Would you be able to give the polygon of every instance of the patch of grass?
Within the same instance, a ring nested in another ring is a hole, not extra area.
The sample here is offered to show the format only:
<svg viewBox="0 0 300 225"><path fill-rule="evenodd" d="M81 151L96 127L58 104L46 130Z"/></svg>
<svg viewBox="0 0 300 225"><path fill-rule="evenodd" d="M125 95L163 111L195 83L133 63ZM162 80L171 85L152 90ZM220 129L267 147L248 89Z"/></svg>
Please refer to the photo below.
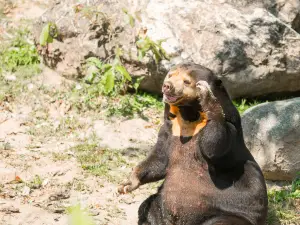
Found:
<svg viewBox="0 0 300 225"><path fill-rule="evenodd" d="M101 148L97 144L93 143L84 143L76 146L71 149L75 152L77 158L80 163L82 168L92 174L98 176L105 177L108 181L113 182L118 182L124 179L126 171L124 169L133 167L133 165L120 151L116 150L110 150Z"/></svg>
<svg viewBox="0 0 300 225"><path fill-rule="evenodd" d="M233 102L235 106L238 110L241 115L248 109L259 104L264 103L264 102L256 100L238 99L240 100L234 100Z"/></svg>
<svg viewBox="0 0 300 225"><path fill-rule="evenodd" d="M53 160L56 161L65 161L71 158L71 156L69 154L65 153L57 152L53 152L52 155Z"/></svg>
<svg viewBox="0 0 300 225"><path fill-rule="evenodd" d="M29 134L33 136L41 138L40 139L52 137L65 137L68 135L76 133L80 131L85 128L85 124L80 122L76 117L71 116L67 116L63 117L59 120L54 121L50 121L48 120L48 116L43 114L41 111L37 111L39 112L34 112L32 115L34 118L33 124L28 131L28 135Z"/></svg>
<svg viewBox="0 0 300 225"><path fill-rule="evenodd" d="M35 175L35 176L32 181L31 180L28 184L27 182L27 186L31 188L32 189L37 189L41 187L43 182L42 178L38 175Z"/></svg>
<svg viewBox="0 0 300 225"><path fill-rule="evenodd" d="M66 97L74 109L78 111L83 112L91 110L98 112L103 112L107 116L115 116L132 117L136 114L143 116L144 112L149 109L160 111L162 111L164 105L160 97L156 95L154 95L140 91L138 91L135 93L129 93L122 95L116 94L108 96L102 95L101 88L99 90L99 86L95 84L91 85L82 83L73 88L72 92Z"/></svg>
<svg viewBox="0 0 300 225"><path fill-rule="evenodd" d="M4 71L11 72L16 72L19 68L21 66L27 66L39 64L40 60L38 53L34 44L30 39L30 34L28 30L24 29L25 30L20 30L16 31L16 33L13 39L9 40L6 45L1 45L0 58L1 59L0 63L2 72Z"/></svg>
<svg viewBox="0 0 300 225"><path fill-rule="evenodd" d="M33 42L30 39L30 35L29 31L25 29L16 31L11 40L7 40L2 42L0 46L0 102L6 100L14 99L21 93L26 90L31 78L40 72L39 64L40 62L39 56Z"/></svg>
<svg viewBox="0 0 300 225"><path fill-rule="evenodd" d="M140 92L134 95L129 94L122 96L119 98L111 101L107 109L107 115L110 116L114 115L115 116L133 117L136 114L143 116L144 112L148 109L150 108L155 109L159 111L163 111L164 104L159 100L158 96L152 95L144 92Z"/></svg>
<svg viewBox="0 0 300 225"><path fill-rule="evenodd" d="M278 224L279 221L282 224L298 224L300 221L300 173L297 178L293 182L290 188L279 190L272 190L272 189L268 191L269 207L268 220L268 225Z"/></svg>

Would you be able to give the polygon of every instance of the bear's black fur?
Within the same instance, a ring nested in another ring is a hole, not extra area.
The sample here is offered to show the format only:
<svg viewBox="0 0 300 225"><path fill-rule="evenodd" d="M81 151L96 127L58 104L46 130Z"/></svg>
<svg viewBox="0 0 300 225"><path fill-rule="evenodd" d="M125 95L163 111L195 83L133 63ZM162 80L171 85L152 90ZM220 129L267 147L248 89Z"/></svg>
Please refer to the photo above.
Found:
<svg viewBox="0 0 300 225"><path fill-rule="evenodd" d="M164 123L159 132L157 143L149 156L134 169L132 176L137 184L133 186L129 185L127 190L131 191L143 184L165 179L157 193L151 196L140 205L139 212L139 225L210 225L214 224L231 225L261 225L265 224L268 203L264 179L260 169L244 143L240 117L221 82L211 71L199 65L189 64L176 66L187 70L196 81L206 81L213 95L202 99L198 99L187 105L176 106L175 113L168 103L165 107L165 118ZM204 127L194 136L174 136L172 132L173 120L180 116L185 121L193 122L202 118L205 122ZM132 185L130 181L126 183Z"/></svg>

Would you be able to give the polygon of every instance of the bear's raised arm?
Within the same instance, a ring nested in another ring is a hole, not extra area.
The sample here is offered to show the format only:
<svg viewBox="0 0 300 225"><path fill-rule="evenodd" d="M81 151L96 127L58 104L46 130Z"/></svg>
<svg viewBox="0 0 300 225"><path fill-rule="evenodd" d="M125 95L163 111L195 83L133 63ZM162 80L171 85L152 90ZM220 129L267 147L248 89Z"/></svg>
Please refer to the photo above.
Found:
<svg viewBox="0 0 300 225"><path fill-rule="evenodd" d="M218 100L214 95L210 87L206 81L199 81L197 83L199 102L204 113L207 115L208 121L202 132L201 136L201 140L199 140L200 150L204 157L208 160L213 164L224 163L222 160L224 156L228 156L231 150L235 144L237 136L237 132L236 127L225 119L225 115L221 106Z"/></svg>
<svg viewBox="0 0 300 225"><path fill-rule="evenodd" d="M147 158L134 168L132 173L129 179L123 183L119 189L118 188L119 193L125 193L130 192L136 189L141 185L146 183L153 182L160 180L164 178L166 174L166 168L168 164L168 154L166 146L167 144L168 138L170 134L170 126L166 123L161 127L158 135L158 139L156 144L150 153Z"/></svg>

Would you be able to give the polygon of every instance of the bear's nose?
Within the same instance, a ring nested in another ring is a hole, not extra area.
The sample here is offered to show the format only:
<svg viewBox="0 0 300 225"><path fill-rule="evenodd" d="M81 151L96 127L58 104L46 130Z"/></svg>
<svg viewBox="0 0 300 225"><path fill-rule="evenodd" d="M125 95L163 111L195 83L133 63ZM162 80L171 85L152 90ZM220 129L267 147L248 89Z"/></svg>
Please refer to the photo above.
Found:
<svg viewBox="0 0 300 225"><path fill-rule="evenodd" d="M162 88L164 93L167 92L171 92L169 91L173 88L172 83L168 82L166 82L163 84L163 88Z"/></svg>

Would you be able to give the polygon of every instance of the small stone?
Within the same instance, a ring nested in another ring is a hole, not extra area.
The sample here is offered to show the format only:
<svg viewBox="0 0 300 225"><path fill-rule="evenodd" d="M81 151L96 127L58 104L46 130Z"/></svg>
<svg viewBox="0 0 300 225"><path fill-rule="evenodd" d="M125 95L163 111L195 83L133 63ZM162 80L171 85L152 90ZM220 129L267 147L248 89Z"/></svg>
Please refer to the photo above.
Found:
<svg viewBox="0 0 300 225"><path fill-rule="evenodd" d="M13 206L9 206L1 208L0 207L0 212L3 212L7 214L16 213L20 213L20 210L17 208Z"/></svg>
<svg viewBox="0 0 300 225"><path fill-rule="evenodd" d="M29 195L31 190L28 186L24 186L23 190L22 191L22 196L28 196Z"/></svg>
<svg viewBox="0 0 300 225"><path fill-rule="evenodd" d="M54 201L63 200L61 199L66 199L70 198L70 193L67 191L60 191L58 192L53 194L49 196L49 200Z"/></svg>
<svg viewBox="0 0 300 225"><path fill-rule="evenodd" d="M6 77L5 75L5 80L8 81L15 81L16 80L16 76L14 75L7 75Z"/></svg>
<svg viewBox="0 0 300 225"><path fill-rule="evenodd" d="M44 187L49 183L49 179L48 178L46 179L42 182L42 186Z"/></svg>
<svg viewBox="0 0 300 225"><path fill-rule="evenodd" d="M77 84L75 88L77 90L81 90L82 88L83 87L79 84Z"/></svg>
<svg viewBox="0 0 300 225"><path fill-rule="evenodd" d="M30 82L27 86L28 90L32 90L34 87L35 86L31 83Z"/></svg>

